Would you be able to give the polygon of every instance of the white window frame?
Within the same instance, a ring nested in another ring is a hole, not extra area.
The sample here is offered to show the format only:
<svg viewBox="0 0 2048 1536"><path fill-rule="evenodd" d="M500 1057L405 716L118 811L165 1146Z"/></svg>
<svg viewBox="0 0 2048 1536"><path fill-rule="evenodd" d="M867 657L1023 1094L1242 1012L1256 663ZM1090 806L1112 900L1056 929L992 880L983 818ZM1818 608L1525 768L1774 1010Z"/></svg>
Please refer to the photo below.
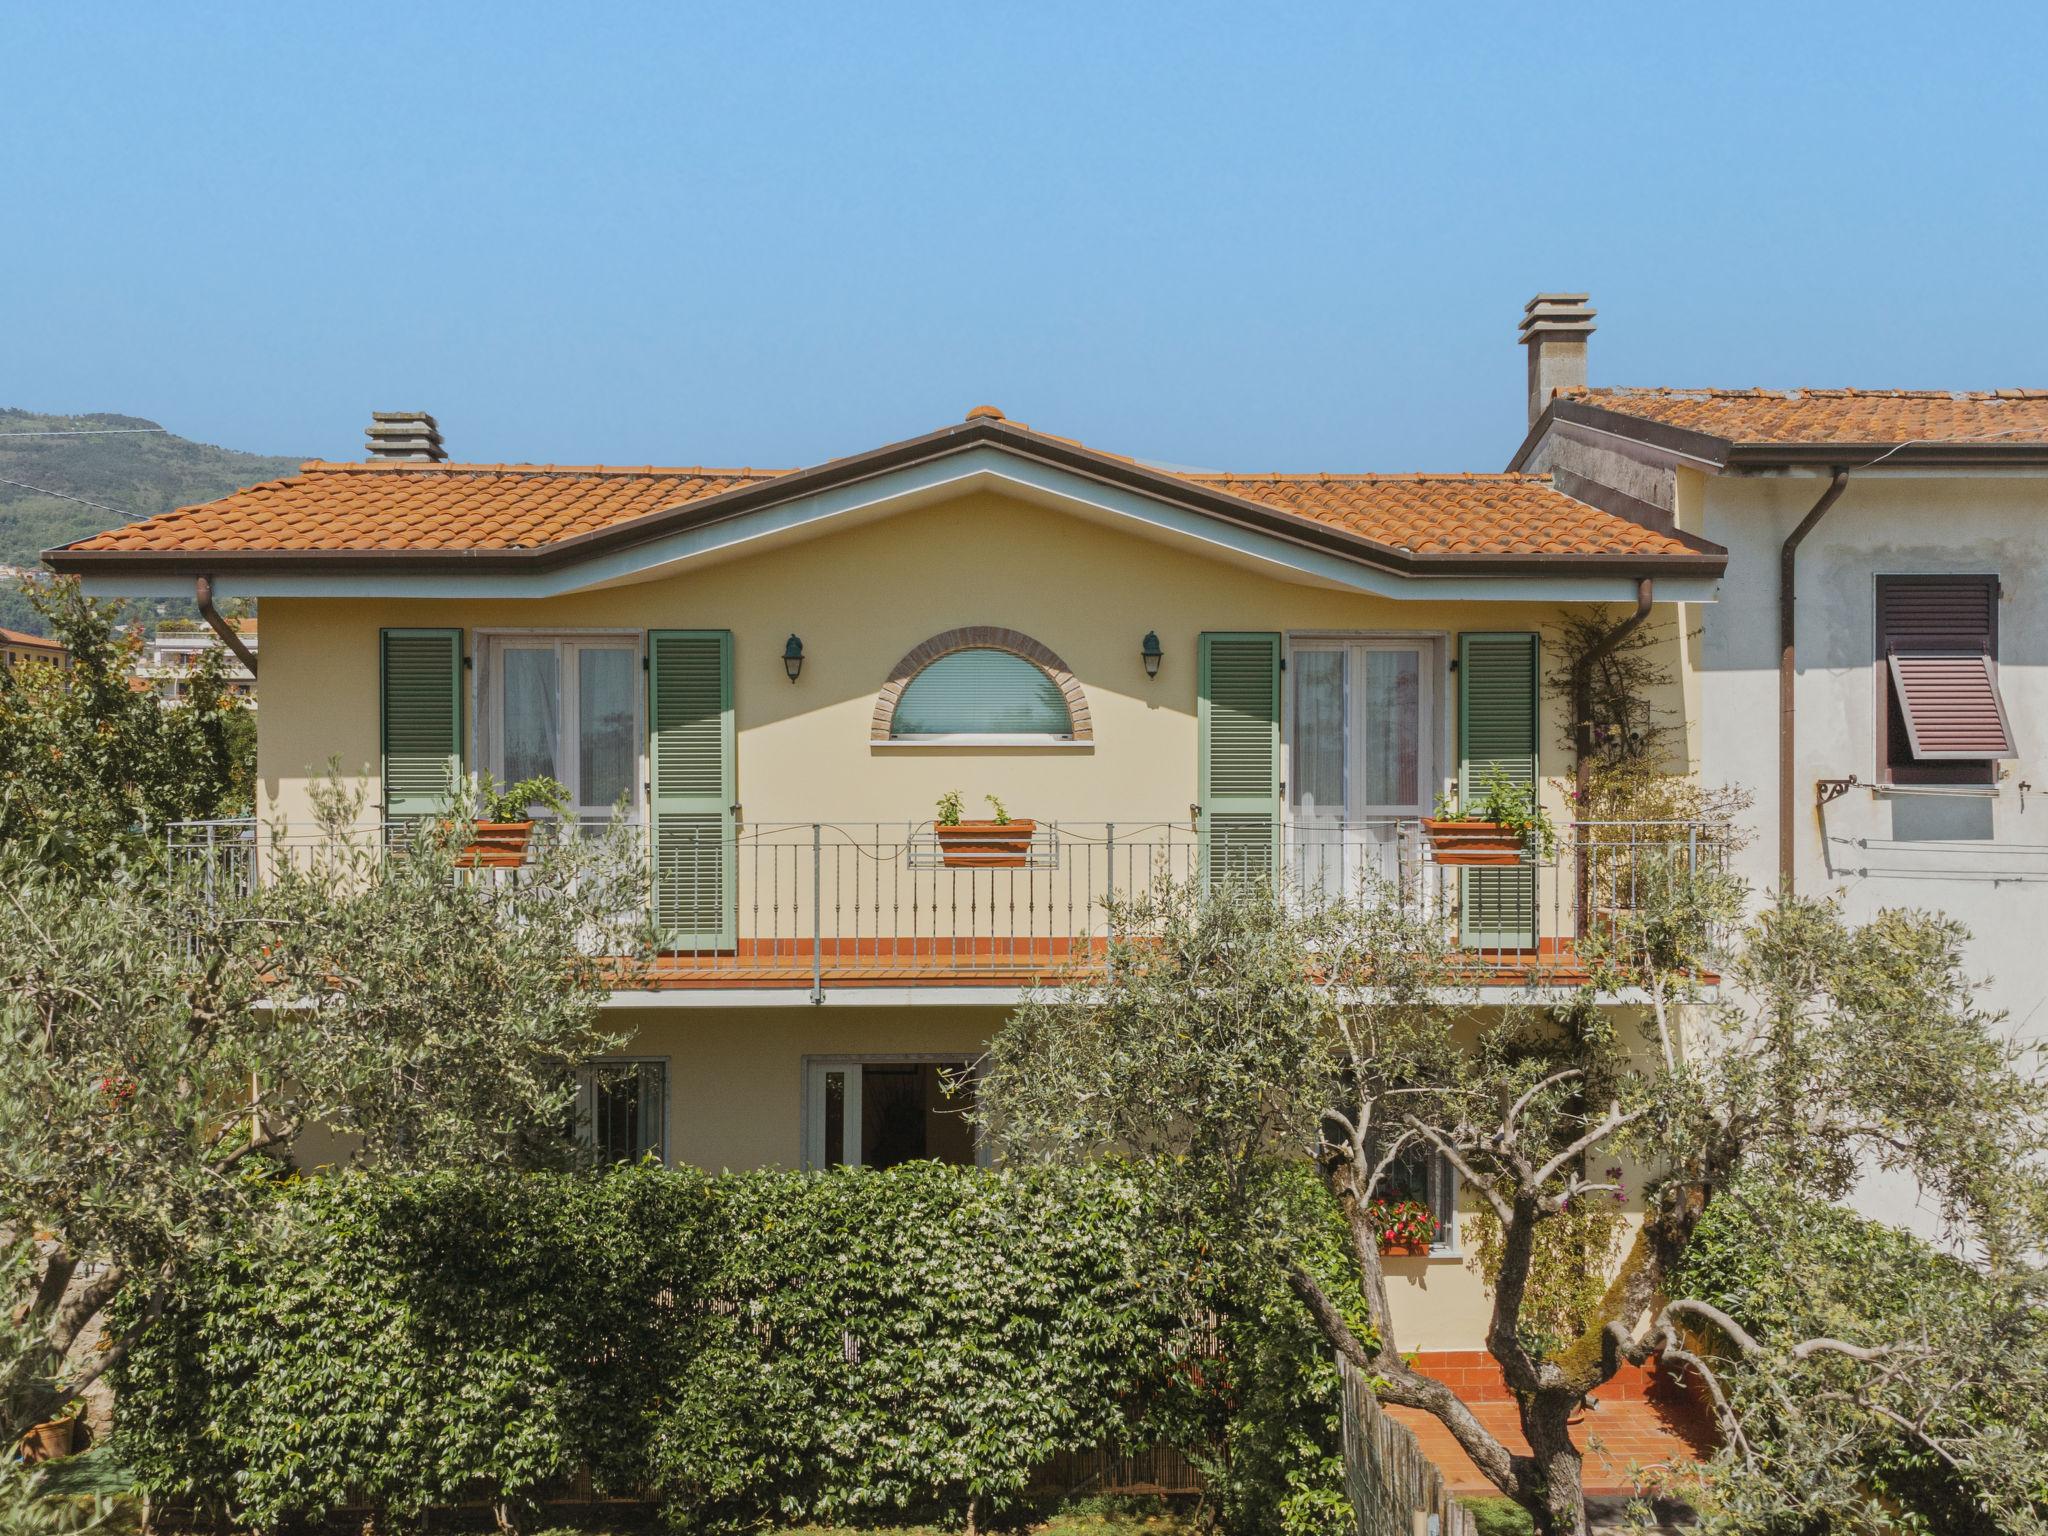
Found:
<svg viewBox="0 0 2048 1536"><path fill-rule="evenodd" d="M539 629L495 628L475 630L474 652L476 680L471 699L470 740L476 743L482 765L503 783L502 714L496 695L505 649L551 643L557 647L562 722L572 721L576 683L561 647L592 644L625 650L629 641L634 670L643 680L632 689L635 715L634 761L629 780L630 794L628 821L643 822L649 774L645 675L646 663L646 630L619 628L550 628ZM558 743L557 766L573 773L565 740ZM607 813L610 807L583 810L584 817ZM569 784L573 793L580 794L580 784Z"/></svg>
<svg viewBox="0 0 2048 1536"><path fill-rule="evenodd" d="M1447 658L1451 635L1446 631L1371 630L1367 631L1307 630L1288 632L1284 637L1287 668L1281 691L1281 757L1284 791L1282 813L1291 827L1296 819L1295 727L1295 657L1303 651L1336 649L1369 650L1420 649L1423 672L1418 723L1419 750L1425 760L1418 764L1417 815L1427 815L1438 796L1450 788L1452 710L1448 708ZM1349 786L1358 770L1362 744L1354 741L1350 722L1354 719L1347 697L1345 750L1347 791L1346 820L1371 819L1394 812L1353 811L1349 803ZM1354 680L1347 670L1347 695Z"/></svg>
<svg viewBox="0 0 2048 1536"><path fill-rule="evenodd" d="M1459 1230L1459 1209L1460 1177L1455 1167L1440 1153L1434 1153L1430 1165L1430 1200L1433 1210L1441 1203L1442 1209L1437 1240L1432 1246L1429 1257L1433 1259L1441 1257L1454 1258L1460 1255ZM1440 1180L1442 1201L1438 1200Z"/></svg>
<svg viewBox="0 0 2048 1536"><path fill-rule="evenodd" d="M601 1068L658 1066L662 1070L663 1090L660 1096L660 1121L655 1150L660 1166L669 1167L669 1150L674 1080L670 1057L666 1055L634 1054L593 1058L578 1067L576 1073L576 1108L579 1119L579 1135L587 1145L595 1145L586 1127L594 1127L595 1107L595 1072Z"/></svg>
<svg viewBox="0 0 2048 1536"><path fill-rule="evenodd" d="M1427 1203L1439 1222L1437 1237L1425 1258L1429 1260L1460 1257L1461 1251L1459 1237L1461 1180L1455 1166L1440 1152L1431 1147L1419 1148L1427 1157Z"/></svg>
<svg viewBox="0 0 2048 1536"><path fill-rule="evenodd" d="M971 1068L977 1058L975 1052L880 1052L803 1056L801 1060L800 1120L802 1128L801 1166L806 1172L825 1169L825 1075L835 1069L849 1074L845 1104L846 1124L858 1126L861 1108L859 1073L864 1066L917 1065L933 1064ZM992 1162L991 1149L977 1127L974 1134L975 1166L990 1167ZM841 1166L860 1166L857 1147L854 1159L842 1159Z"/></svg>

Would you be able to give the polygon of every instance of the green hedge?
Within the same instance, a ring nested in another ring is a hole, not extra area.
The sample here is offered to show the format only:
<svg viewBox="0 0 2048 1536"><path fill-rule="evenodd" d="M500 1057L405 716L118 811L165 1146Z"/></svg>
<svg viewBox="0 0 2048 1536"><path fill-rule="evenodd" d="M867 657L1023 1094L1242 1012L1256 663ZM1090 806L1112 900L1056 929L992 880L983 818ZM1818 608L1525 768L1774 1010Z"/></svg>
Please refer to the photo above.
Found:
<svg viewBox="0 0 2048 1536"><path fill-rule="evenodd" d="M1226 1528L1315 1532L1343 1529L1332 1372L1311 1328L1268 1266L1227 1259L1184 1223L1158 1219L1141 1178L1121 1167L1001 1174L922 1163L881 1173L703 1175L646 1170L522 1177L450 1174L396 1182L344 1175L289 1186L273 1237L194 1271L123 1374L118 1422L120 1449L153 1492L265 1529L363 1503L402 1520L432 1506L484 1499L519 1504L566 1489L587 1468L597 1492L652 1497L680 1528L739 1528L769 1520L959 1519L972 1499L983 1521L1019 1504L1033 1469L1059 1450L1176 1444L1208 1472ZM1303 1190L1304 1220L1328 1222L1315 1193ZM1213 1337L1221 1357L1193 1352Z"/></svg>

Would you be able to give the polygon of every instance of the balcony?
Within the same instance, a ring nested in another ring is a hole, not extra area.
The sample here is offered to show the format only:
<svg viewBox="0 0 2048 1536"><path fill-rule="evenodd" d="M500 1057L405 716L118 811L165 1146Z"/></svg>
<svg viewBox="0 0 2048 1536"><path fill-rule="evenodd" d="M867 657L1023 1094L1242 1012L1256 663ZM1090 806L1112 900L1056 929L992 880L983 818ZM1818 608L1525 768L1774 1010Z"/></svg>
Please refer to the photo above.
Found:
<svg viewBox="0 0 2048 1536"><path fill-rule="evenodd" d="M707 857L732 871L719 934L666 946L630 990L655 992L801 991L820 999L828 989L923 987L1018 989L1107 953L1109 900L1203 877L1208 855L1203 836L1191 822L1041 823L1009 867L962 867L949 862L929 824L820 822L747 823ZM1520 988L1583 982L1578 940L1639 903L1652 881L1670 870L1723 869L1733 844L1727 825L1707 822L1569 823L1552 855L1505 867L1474 869L1442 863L1416 820L1388 820L1288 826L1278 860L1286 889L1331 894L1369 889L1444 927L1474 984ZM268 861L312 856L329 833L243 821L175 823L169 830L169 858L205 900L251 891ZM518 880L517 868L469 871L464 878ZM349 834L383 847L383 828L365 825Z"/></svg>

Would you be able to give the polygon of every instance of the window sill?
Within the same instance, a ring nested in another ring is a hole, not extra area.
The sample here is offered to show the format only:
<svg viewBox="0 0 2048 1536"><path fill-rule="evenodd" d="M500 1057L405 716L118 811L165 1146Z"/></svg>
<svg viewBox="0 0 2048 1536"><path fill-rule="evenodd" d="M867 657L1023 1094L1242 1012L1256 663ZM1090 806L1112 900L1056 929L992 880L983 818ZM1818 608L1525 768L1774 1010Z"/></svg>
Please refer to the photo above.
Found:
<svg viewBox="0 0 2048 1536"><path fill-rule="evenodd" d="M1869 786L1874 797L1909 796L1922 796L1968 798L1999 798L2002 792L1997 785L1885 784L1873 784Z"/></svg>
<svg viewBox="0 0 2048 1536"><path fill-rule="evenodd" d="M870 741L871 749L878 751L900 751L982 749L1025 750L1055 752L1093 752L1093 740L1075 740L1026 734L960 734Z"/></svg>

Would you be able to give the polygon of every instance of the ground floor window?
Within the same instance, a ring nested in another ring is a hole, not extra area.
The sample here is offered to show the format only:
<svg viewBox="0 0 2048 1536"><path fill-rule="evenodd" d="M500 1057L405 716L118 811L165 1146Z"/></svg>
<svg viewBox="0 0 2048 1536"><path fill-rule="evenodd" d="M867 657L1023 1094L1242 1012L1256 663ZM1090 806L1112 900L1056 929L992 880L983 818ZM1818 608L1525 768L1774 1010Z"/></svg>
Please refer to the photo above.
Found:
<svg viewBox="0 0 2048 1536"><path fill-rule="evenodd" d="M600 1164L637 1162L649 1154L666 1163L668 1083L667 1062L659 1059L610 1059L589 1064L578 1072L577 1126Z"/></svg>
<svg viewBox="0 0 2048 1536"><path fill-rule="evenodd" d="M1431 1253L1445 1254L1456 1253L1456 1172L1443 1156L1422 1147L1410 1147L1396 1162L1384 1178L1379 1198L1395 1202L1414 1200L1427 1207L1437 1222L1437 1235Z"/></svg>
<svg viewBox="0 0 2048 1536"><path fill-rule="evenodd" d="M968 1113L974 1105L969 1060L962 1057L857 1058L807 1058L805 1077L805 1166L811 1168L850 1166L885 1168L920 1159L967 1166L979 1161L977 1142Z"/></svg>

